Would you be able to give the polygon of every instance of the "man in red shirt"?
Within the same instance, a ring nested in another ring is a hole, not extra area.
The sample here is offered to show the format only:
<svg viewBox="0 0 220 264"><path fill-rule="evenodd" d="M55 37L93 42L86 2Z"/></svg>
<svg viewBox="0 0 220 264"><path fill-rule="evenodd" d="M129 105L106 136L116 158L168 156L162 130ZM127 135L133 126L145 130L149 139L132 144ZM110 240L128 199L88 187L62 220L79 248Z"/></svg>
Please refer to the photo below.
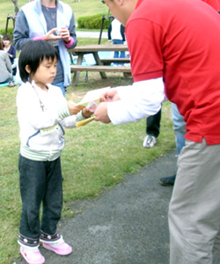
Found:
<svg viewBox="0 0 220 264"><path fill-rule="evenodd" d="M185 128L185 125L182 116L178 113L178 109L176 108L175 104L172 104L171 110L173 122L174 122L174 129L176 140L176 141L178 156L182 148L185 144L184 136L185 132L183 128ZM160 178L160 184L164 185L165 186L169 186L174 184L176 176L176 174L175 174L172 176ZM201 1L205 2L211 6L217 11L220 11L220 0L203 0Z"/></svg>
<svg viewBox="0 0 220 264"><path fill-rule="evenodd" d="M170 249L170 264L188 264L217 263L220 251L219 245L220 237L220 194L219 190L220 180L219 160L220 148L220 80L219 76L220 70L220 16L213 8L201 1L193 0L105 0L113 15L126 26L126 36L131 57L131 65L134 82L133 86L111 89L103 95L104 102L100 104L95 113L96 120L105 123L111 122L116 125L140 120L158 112L165 97L177 105L179 111L186 123L186 145L183 149L178 160L178 170L169 209Z"/></svg>
<svg viewBox="0 0 220 264"><path fill-rule="evenodd" d="M205 2L214 8L215 10L220 11L220 1L218 0L203 0L201 1Z"/></svg>

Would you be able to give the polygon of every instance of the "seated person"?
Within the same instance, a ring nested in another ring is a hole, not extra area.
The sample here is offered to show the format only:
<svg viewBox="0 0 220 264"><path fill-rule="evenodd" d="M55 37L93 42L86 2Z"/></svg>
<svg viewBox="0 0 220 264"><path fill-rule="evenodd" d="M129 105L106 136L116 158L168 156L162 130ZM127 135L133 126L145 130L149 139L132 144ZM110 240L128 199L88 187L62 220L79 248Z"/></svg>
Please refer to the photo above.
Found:
<svg viewBox="0 0 220 264"><path fill-rule="evenodd" d="M0 41L0 70L1 68L0 75L0 83L2 83L9 82L8 86L11 87L16 86L16 85L13 80L12 69L11 63L9 58L7 54L4 50L3 47L3 43L1 39Z"/></svg>
<svg viewBox="0 0 220 264"><path fill-rule="evenodd" d="M14 46L12 44L11 46L11 41L12 41L10 36L6 34L3 37L3 41L4 49L7 53L11 62L12 68L12 73L14 77L16 74L17 66L15 62L16 54L16 50Z"/></svg>

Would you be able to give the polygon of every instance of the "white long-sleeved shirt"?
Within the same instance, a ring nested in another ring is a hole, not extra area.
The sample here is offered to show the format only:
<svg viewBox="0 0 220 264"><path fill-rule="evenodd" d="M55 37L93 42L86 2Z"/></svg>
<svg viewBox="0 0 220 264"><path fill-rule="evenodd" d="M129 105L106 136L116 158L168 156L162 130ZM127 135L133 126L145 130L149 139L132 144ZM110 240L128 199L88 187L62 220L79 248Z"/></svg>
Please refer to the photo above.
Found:
<svg viewBox="0 0 220 264"><path fill-rule="evenodd" d="M109 103L108 108L108 115L112 123L116 125L125 123L136 122L147 117L155 114L159 111L161 107L161 103L167 100L164 91L164 85L162 77L158 78L144 81L136 82L133 85L117 87L117 91L119 96L121 100Z"/></svg>
<svg viewBox="0 0 220 264"><path fill-rule="evenodd" d="M48 91L44 91L33 82L31 83L27 82L22 84L18 89L17 98L17 112L20 129L20 134L21 145L20 152L22 156L34 160L43 161L50 160L48 161L54 160L59 157L65 144L63 136L65 134L63 127L71 128L75 127L76 123L77 122L84 119L81 112L76 115L71 116L67 106L67 102L62 93L59 87L48 84Z"/></svg>

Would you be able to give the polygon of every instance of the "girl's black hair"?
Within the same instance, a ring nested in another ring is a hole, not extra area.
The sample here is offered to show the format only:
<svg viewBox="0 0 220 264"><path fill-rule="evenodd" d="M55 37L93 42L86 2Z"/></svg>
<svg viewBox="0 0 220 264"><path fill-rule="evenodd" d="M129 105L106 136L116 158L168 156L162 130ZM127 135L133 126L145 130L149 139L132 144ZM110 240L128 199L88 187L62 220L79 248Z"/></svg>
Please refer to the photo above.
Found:
<svg viewBox="0 0 220 264"><path fill-rule="evenodd" d="M21 79L23 82L27 82L29 79L29 75L30 75L25 69L26 66L29 65L31 74L34 74L37 70L40 64L43 60L45 58L49 60L50 59L54 60L59 58L58 52L52 45L45 41L41 40L33 41L31 40L26 43L22 49L21 53L20 53L18 62L19 66L19 70Z"/></svg>

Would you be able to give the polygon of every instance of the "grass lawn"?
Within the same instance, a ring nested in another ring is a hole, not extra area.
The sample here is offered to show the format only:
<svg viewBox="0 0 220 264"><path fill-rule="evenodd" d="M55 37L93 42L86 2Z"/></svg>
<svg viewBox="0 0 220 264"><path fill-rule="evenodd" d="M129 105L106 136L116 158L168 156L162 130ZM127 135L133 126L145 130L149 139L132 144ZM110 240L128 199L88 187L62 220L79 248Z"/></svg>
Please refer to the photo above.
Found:
<svg viewBox="0 0 220 264"><path fill-rule="evenodd" d="M75 18L76 22L78 18L84 16L88 16L96 14L103 14L107 15L108 13L108 9L106 5L101 3L101 0L83 0L79 2L75 2L72 0L63 0L61 1L70 5L73 11L75 16ZM14 9L14 5L11 0L0 0L0 15L1 13L0 20L0 29L5 29L7 17L8 14L11 15L15 14ZM24 4L25 4L29 2L28 0L18 0L18 5L20 9ZM13 26L12 20L9 20L9 28L12 28Z"/></svg>

